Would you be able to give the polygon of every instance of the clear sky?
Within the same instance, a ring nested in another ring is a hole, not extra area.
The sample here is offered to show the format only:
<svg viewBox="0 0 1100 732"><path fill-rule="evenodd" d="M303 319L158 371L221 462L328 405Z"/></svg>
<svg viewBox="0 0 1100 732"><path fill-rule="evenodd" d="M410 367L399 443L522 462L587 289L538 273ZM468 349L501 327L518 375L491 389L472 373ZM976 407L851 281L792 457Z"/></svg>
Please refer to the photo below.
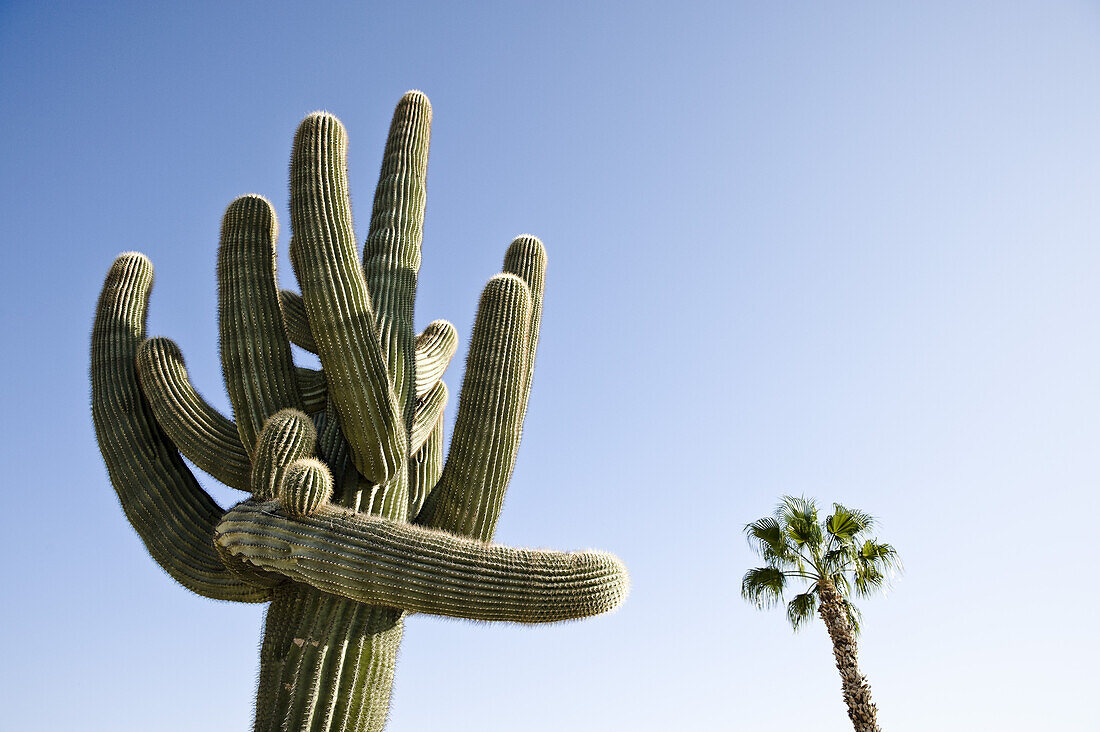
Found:
<svg viewBox="0 0 1100 732"><path fill-rule="evenodd" d="M446 316L463 340L447 381L456 392L478 293L514 235L531 231L547 242L550 266L542 341L525 437L497 538L507 544L616 551L632 570L632 595L617 614L558 627L497 627L415 616L407 623L388 730L736 730L792 725L850 730L826 633L820 621L794 635L780 610L762 614L739 599L739 578L754 561L740 531L787 492L846 502L881 517L880 538L898 546L908 571L887 598L865 601L861 657L886 729L1097 730L1099 682L1095 542L1100 501L1100 8L1088 2L950 2L160 3L2 3L0 11L0 219L3 223L3 463L1 728L13 730L246 730L251 716L263 608L205 601L180 588L150 560L119 508L94 441L89 410L88 351L93 309L103 275L119 251L143 250L157 267L149 330L178 340L199 390L227 412L217 349L215 261L220 214L235 195L258 191L275 202L283 225L282 282L297 289L286 259L289 150L297 121L319 107L335 112L349 129L351 196L363 238L388 121L402 92L419 87L433 100L434 118L418 324ZM223 504L240 498L206 481Z"/></svg>

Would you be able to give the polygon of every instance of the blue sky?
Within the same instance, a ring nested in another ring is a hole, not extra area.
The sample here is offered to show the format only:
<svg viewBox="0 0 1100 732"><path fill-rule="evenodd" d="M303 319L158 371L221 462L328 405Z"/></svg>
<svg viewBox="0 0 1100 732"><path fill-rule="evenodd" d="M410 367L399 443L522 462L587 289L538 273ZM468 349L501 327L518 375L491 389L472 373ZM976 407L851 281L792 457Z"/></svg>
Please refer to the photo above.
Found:
<svg viewBox="0 0 1100 732"><path fill-rule="evenodd" d="M410 87L425 90L435 107L418 324L445 316L458 326L464 355L478 294L516 233L538 233L551 253L545 319L525 439L497 536L505 544L614 550L632 569L633 593L618 614L554 628L496 627L414 616L406 627L388 730L748 730L796 719L822 730L849 730L827 637L820 622L794 635L780 612L760 613L739 599L740 575L755 562L740 531L788 492L859 506L881 517L881 538L898 546L908 570L888 598L865 601L861 659L887 729L1096 729L1097 654L1094 518L1100 511L1100 11L1088 2L726 3L215 3L2 3L0 17L0 220L4 221L3 401L7 414L0 450L7 483L3 530L4 722L12 730L246 729L250 718L263 609L201 600L176 585L149 559L118 506L92 436L87 369L92 312L102 278L117 252L143 250L157 267L149 330L178 340L198 389L227 412L217 351L215 260L220 213L237 194L260 192L275 202L282 222L282 283L296 287L288 263L287 163L296 122L315 108L334 111L349 129L351 194L362 239L392 105ZM240 498L206 480L223 504ZM461 384L461 356L446 381Z"/></svg>

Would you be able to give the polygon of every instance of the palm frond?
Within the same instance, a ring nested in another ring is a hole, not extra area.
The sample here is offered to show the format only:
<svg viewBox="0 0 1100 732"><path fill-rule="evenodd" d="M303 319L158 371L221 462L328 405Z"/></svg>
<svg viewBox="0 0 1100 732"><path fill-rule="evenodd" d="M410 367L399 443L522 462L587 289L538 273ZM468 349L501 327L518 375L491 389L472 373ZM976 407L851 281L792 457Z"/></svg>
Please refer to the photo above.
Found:
<svg viewBox="0 0 1100 732"><path fill-rule="evenodd" d="M785 533L798 547L808 546L812 549L819 547L822 541L822 532L817 515L817 509L814 500L801 497L784 496L775 513L775 518L785 529Z"/></svg>
<svg viewBox="0 0 1100 732"><path fill-rule="evenodd" d="M896 550L893 546L887 543L880 543L874 540L866 540L860 549L860 555L863 561L872 561L878 564L884 568L893 568L900 571L901 567L900 559Z"/></svg>
<svg viewBox="0 0 1100 732"><path fill-rule="evenodd" d="M854 570L855 587L858 594L865 597L880 589L885 589L893 575L903 569L896 550L890 544L867 540L859 549L855 556L856 560Z"/></svg>
<svg viewBox="0 0 1100 732"><path fill-rule="evenodd" d="M861 562L856 564L854 571L854 585L857 594L862 597L868 597L876 590L882 587L885 583L885 577L878 567L872 563L865 563Z"/></svg>
<svg viewBox="0 0 1100 732"><path fill-rule="evenodd" d="M858 539L859 535L870 530L874 524L874 519L871 515L857 509L849 509L838 503L834 503L834 512L826 519L825 526L826 530L842 544L850 544Z"/></svg>
<svg viewBox="0 0 1100 732"><path fill-rule="evenodd" d="M794 556L782 528L777 520L773 517L764 517L745 526L744 532L751 548L769 563L786 563L794 561Z"/></svg>
<svg viewBox="0 0 1100 732"><path fill-rule="evenodd" d="M838 571L831 575L829 578L839 594L845 598L851 593L851 584L845 571Z"/></svg>
<svg viewBox="0 0 1100 732"><path fill-rule="evenodd" d="M760 609L773 607L781 601L786 582L786 577L780 569L772 566L749 569L742 579L742 589L741 593L743 598L754 603Z"/></svg>
<svg viewBox="0 0 1100 732"><path fill-rule="evenodd" d="M850 546L842 546L826 552L822 559L823 570L829 575L845 571L856 563L855 553Z"/></svg>
<svg viewBox="0 0 1100 732"><path fill-rule="evenodd" d="M796 632L812 620L817 607L816 584L806 592L796 596L787 604L787 618Z"/></svg>

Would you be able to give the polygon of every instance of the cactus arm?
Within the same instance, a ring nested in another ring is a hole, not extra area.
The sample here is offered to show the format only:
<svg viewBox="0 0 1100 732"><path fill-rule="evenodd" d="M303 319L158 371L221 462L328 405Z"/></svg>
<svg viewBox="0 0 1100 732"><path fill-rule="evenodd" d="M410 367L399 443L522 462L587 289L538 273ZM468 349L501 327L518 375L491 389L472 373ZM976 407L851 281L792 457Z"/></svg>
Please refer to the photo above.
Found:
<svg viewBox="0 0 1100 732"><path fill-rule="evenodd" d="M142 255L133 253L120 256L111 267L98 303L93 331L91 353L92 413L99 446L123 510L153 558L176 580L195 593L215 599L258 603L270 598L269 590L248 585L229 572L219 558L213 544L214 529L224 512L202 489L160 427L140 391L135 364L138 347L144 339L147 307L153 276L152 264Z"/></svg>
<svg viewBox="0 0 1100 732"><path fill-rule="evenodd" d="M254 459L251 481L253 497L258 500L270 500L276 496L286 470L296 461L313 455L317 441L316 428L307 415L296 409L285 409L277 412L266 421L258 439Z"/></svg>
<svg viewBox="0 0 1100 732"><path fill-rule="evenodd" d="M447 368L457 348L457 333L455 328L450 322L440 319L432 322L417 336L415 349L416 381L416 398L420 398L430 390L439 380Z"/></svg>
<svg viewBox="0 0 1100 732"><path fill-rule="evenodd" d="M449 394L446 385L443 381L438 381L434 387L422 398L417 401L414 421L410 439L410 452L415 453L420 449L439 422L439 418L448 400Z"/></svg>
<svg viewBox="0 0 1100 732"><path fill-rule="evenodd" d="M614 555L595 551L568 553L507 547L325 506L312 515L292 521L278 504L247 501L232 509L219 526L216 541L226 554L246 564L280 574L323 591L373 605L404 608L409 611L486 621L544 623L585 617L613 610L624 600L629 585L625 568Z"/></svg>
<svg viewBox="0 0 1100 732"><path fill-rule="evenodd" d="M363 269L378 323L380 337L397 404L402 407L406 425L411 427L415 403L415 366L414 361L415 333L413 320L417 278L420 265L425 203L425 192L432 111L427 97L419 91L410 91L402 97L393 115L373 204L370 226L363 253Z"/></svg>
<svg viewBox="0 0 1100 732"><path fill-rule="evenodd" d="M422 525L485 541L492 539L518 449L526 380L531 296L524 281L512 274L499 274L490 279L483 292L475 322L451 445L440 481L430 494L417 520Z"/></svg>
<svg viewBox="0 0 1100 732"><path fill-rule="evenodd" d="M252 463L241 442L236 425L207 403L189 382L183 357L177 345L169 339L159 337L146 340L139 348L137 359L138 374L143 392L153 411L158 423L183 455L220 482L239 490L251 491ZM315 412L324 409L325 383L322 372L298 367L297 374L307 412Z"/></svg>
<svg viewBox="0 0 1100 732"><path fill-rule="evenodd" d="M333 478L327 465L321 461L314 458L302 458L291 463L284 472L279 493L281 504L290 518L299 518L313 514L324 504L331 500L333 493Z"/></svg>
<svg viewBox="0 0 1100 732"><path fill-rule="evenodd" d="M318 436L316 449L318 457L330 465L334 474L336 499L341 505L352 506L348 501L357 481L358 473L349 459L347 442L340 431L339 421L335 406L328 399L324 411L314 416Z"/></svg>
<svg viewBox="0 0 1100 732"><path fill-rule="evenodd" d="M346 157L346 135L340 122L330 114L316 113L307 117L296 132L291 167L291 210L293 234L290 248L291 258L301 286L306 310L328 383L329 393L339 413L341 429L346 437L355 466L369 480L380 485L406 469L407 434L402 419L403 411L396 403L388 377L370 299L356 253L347 188Z"/></svg>
<svg viewBox="0 0 1100 732"><path fill-rule="evenodd" d="M373 484L365 478L360 477L358 481L358 489L364 498L360 499L360 510L367 513L396 520L406 520L408 508L409 473L406 465L404 469L388 483L380 485Z"/></svg>
<svg viewBox="0 0 1100 732"><path fill-rule="evenodd" d="M411 457L409 467L409 503L408 516L414 518L418 516L429 494L438 482L442 472L444 463L443 432L444 418L442 410L437 421L424 445Z"/></svg>
<svg viewBox="0 0 1100 732"><path fill-rule="evenodd" d="M440 319L432 322L417 336L414 349L415 371L415 397L420 398L440 379L447 368L457 348L457 332L450 322ZM289 337L292 343L311 353L317 354L317 347L311 331L302 296L288 290L281 290L280 296ZM303 398L308 400L309 396L303 393ZM537 326L534 333L537 339Z"/></svg>
<svg viewBox="0 0 1100 732"><path fill-rule="evenodd" d="M497 384L497 394L469 398L476 405L475 399L486 399L480 405L469 410L469 421L462 420L462 400L451 451L461 450L455 456L455 466L449 475L446 468L437 493L432 492L416 522L464 533L464 527L474 526L474 535L488 541L493 535L519 443L529 398L540 329L547 260L545 247L536 236L523 235L513 240L504 257L503 273L519 277L527 286L531 301L527 330L525 366L520 376L501 373L505 362L483 363L471 386L485 390L485 384ZM490 451L491 412L475 415L475 410L484 410L488 404L502 405L518 394L520 402L518 418L512 426L501 428L496 452L491 458L506 468L505 474L489 475L480 481L463 475L476 463L478 451ZM488 344L471 345L468 369L473 365L475 352L485 353ZM459 442L460 429L462 433L479 431L483 434ZM459 520L456 505L463 503L467 518ZM468 387L464 382L462 395ZM447 465L452 465L449 455Z"/></svg>
<svg viewBox="0 0 1100 732"><path fill-rule="evenodd" d="M310 414L324 411L327 395L327 383L323 371L300 367L296 367L298 382L303 404L303 411Z"/></svg>
<svg viewBox="0 0 1100 732"><path fill-rule="evenodd" d="M532 308L528 339L528 351L526 381L523 397L523 408L521 414L521 422L526 413L530 392L540 331L547 264L547 255L543 243L536 237L529 235L522 235L513 240L506 253L503 268L503 272L514 274L524 280L532 296Z"/></svg>
<svg viewBox="0 0 1100 732"><path fill-rule="evenodd" d="M257 438L267 418L282 408L302 408L302 401L280 304L275 270L277 231L276 215L270 203L259 195L247 195L234 200L227 208L223 220L218 257L219 323L222 365L227 390L242 443L250 454L255 448Z"/></svg>
<svg viewBox="0 0 1100 732"><path fill-rule="evenodd" d="M303 300L301 296L289 290L280 290L280 301L282 305L288 336L292 343L313 354L317 354L317 347L310 327Z"/></svg>
<svg viewBox="0 0 1100 732"><path fill-rule="evenodd" d="M226 485L249 492L250 459L241 442L236 425L207 403L190 383L181 351L172 340L158 337L146 340L139 348L137 358L137 372L142 390L160 426L180 452L198 467Z"/></svg>

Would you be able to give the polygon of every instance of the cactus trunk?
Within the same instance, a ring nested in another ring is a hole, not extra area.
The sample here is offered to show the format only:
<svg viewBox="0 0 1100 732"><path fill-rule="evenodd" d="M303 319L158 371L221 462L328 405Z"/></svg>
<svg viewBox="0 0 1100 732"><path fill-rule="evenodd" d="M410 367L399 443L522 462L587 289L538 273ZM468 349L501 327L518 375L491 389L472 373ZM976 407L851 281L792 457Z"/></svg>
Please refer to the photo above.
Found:
<svg viewBox="0 0 1100 732"><path fill-rule="evenodd" d="M261 671L256 704L255 732L373 732L382 730L387 716L397 652L403 632L403 611L372 606L321 592L307 585L289 584L277 589L267 612L261 656Z"/></svg>

